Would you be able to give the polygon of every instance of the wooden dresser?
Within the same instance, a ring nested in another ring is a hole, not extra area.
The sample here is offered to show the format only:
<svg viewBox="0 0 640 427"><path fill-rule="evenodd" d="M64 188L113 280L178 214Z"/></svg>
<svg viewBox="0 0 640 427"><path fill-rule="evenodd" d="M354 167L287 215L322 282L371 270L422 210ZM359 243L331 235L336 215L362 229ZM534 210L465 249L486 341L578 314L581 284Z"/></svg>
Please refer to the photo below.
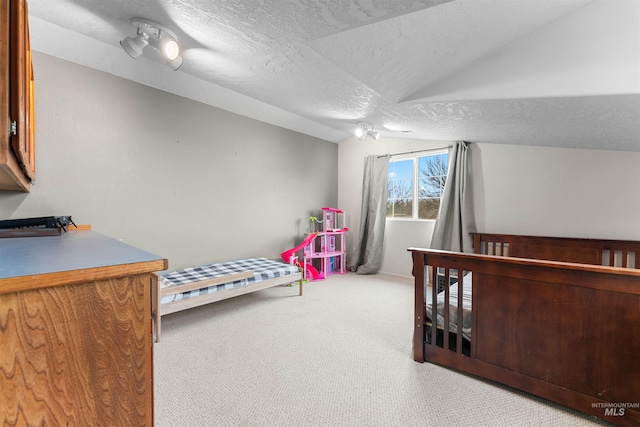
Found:
<svg viewBox="0 0 640 427"><path fill-rule="evenodd" d="M9 238L0 238L0 425L40 425L61 426L118 425L153 426L153 331L151 314L150 273L168 268L166 260L93 231L70 231L60 236Z"/></svg>

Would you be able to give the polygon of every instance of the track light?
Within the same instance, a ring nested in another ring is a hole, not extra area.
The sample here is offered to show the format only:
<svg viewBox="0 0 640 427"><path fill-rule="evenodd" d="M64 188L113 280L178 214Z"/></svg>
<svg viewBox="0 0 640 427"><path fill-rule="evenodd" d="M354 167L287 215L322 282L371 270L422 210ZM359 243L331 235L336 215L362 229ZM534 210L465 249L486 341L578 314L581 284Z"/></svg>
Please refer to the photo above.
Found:
<svg viewBox="0 0 640 427"><path fill-rule="evenodd" d="M174 60L167 61L167 65L173 69L175 71L179 69L182 64L183 60L181 56L177 56Z"/></svg>
<svg viewBox="0 0 640 427"><path fill-rule="evenodd" d="M139 18L132 19L132 25L137 28L137 35L134 37L125 37L120 43L126 53L135 59L142 55L145 47L150 45L154 54L163 62L170 66L173 70L177 70L182 64L182 58L179 54L180 50L175 33L163 26L147 19Z"/></svg>
<svg viewBox="0 0 640 427"><path fill-rule="evenodd" d="M364 139L367 135L376 140L380 139L380 132L376 130L375 131L373 127L368 127L368 125L364 123L359 123L358 126L355 131L355 136L360 140Z"/></svg>
<svg viewBox="0 0 640 427"><path fill-rule="evenodd" d="M121 45L127 54L129 54L133 59L137 58L142 54L144 46L145 48L148 44L148 36L146 33L142 33L133 38L127 37L120 42Z"/></svg>

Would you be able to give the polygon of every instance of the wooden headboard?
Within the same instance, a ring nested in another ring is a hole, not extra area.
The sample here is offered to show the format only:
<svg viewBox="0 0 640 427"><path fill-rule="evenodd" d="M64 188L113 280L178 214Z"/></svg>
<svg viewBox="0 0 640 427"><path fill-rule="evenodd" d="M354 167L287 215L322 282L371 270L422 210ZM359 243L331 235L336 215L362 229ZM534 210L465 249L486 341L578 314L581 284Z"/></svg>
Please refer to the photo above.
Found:
<svg viewBox="0 0 640 427"><path fill-rule="evenodd" d="M629 268L640 268L640 241L604 240L595 239L548 237L482 233L472 233L474 244L474 252L480 254L547 260L618 267Z"/></svg>

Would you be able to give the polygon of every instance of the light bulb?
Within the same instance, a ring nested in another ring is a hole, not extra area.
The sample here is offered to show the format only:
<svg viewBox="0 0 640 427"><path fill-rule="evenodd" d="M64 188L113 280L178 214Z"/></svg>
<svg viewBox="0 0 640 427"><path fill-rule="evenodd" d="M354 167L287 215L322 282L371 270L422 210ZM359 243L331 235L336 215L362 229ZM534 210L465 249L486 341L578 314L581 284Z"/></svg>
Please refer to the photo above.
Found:
<svg viewBox="0 0 640 427"><path fill-rule="evenodd" d="M168 59L172 60L172 61L178 57L179 51L179 47L176 41L172 40L168 40L164 45L164 49L163 47L164 53Z"/></svg>

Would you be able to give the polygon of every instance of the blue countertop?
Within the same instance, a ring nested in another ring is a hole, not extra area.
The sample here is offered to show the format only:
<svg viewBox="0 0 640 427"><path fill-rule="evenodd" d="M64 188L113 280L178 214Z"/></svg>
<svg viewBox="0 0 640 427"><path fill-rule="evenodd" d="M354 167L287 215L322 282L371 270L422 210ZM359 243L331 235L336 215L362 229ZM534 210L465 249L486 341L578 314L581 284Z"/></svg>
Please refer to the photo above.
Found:
<svg viewBox="0 0 640 427"><path fill-rule="evenodd" d="M25 237L13 238L0 238L0 280L7 278L60 272L84 269L162 260L160 257L94 231L82 230L80 231L70 231L58 236Z"/></svg>

